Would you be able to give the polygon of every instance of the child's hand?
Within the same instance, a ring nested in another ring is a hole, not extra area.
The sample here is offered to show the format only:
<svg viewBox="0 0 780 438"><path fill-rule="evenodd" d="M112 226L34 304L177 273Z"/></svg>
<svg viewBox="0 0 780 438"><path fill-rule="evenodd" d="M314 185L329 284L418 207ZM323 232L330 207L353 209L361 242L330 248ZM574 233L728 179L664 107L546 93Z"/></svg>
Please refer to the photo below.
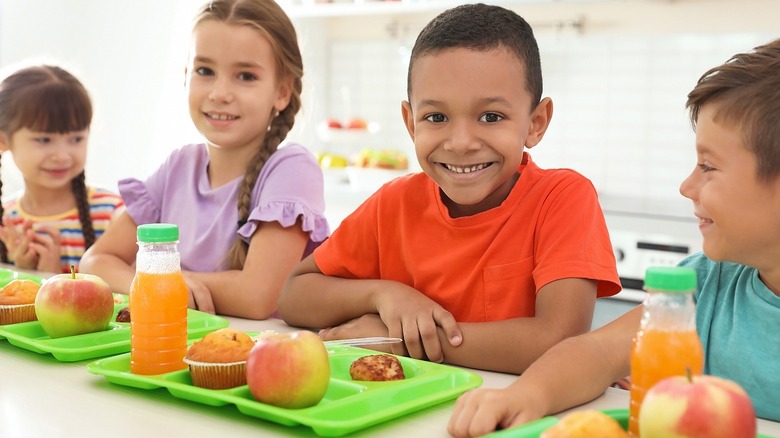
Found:
<svg viewBox="0 0 780 438"><path fill-rule="evenodd" d="M60 231L50 226L36 225L33 230L29 231L31 240L30 247L38 256L38 260L35 269L46 272L58 273L62 272L60 256Z"/></svg>
<svg viewBox="0 0 780 438"><path fill-rule="evenodd" d="M376 304L376 308L382 320L388 329L388 336L404 338L404 345L393 344L392 348L393 354L406 355L420 359L426 359L438 363L443 362L444 358L439 338L438 330L440 326L451 345L458 346L462 341L462 335L453 316L441 306L420 292L408 286L393 282L394 286L380 294Z"/></svg>
<svg viewBox="0 0 780 438"><path fill-rule="evenodd" d="M337 326L320 330L319 335L323 341L344 339L368 337L388 337L388 331L387 327L378 314L367 314ZM390 353L392 347L388 344L380 345L367 345L363 347L374 350Z"/></svg>
<svg viewBox="0 0 780 438"><path fill-rule="evenodd" d="M503 389L477 389L466 392L458 399L448 424L448 432L455 437L472 437L485 435L494 431L498 428L504 429L520 425L542 417L544 413L541 409L539 404L524 394L514 390L510 387Z"/></svg>
<svg viewBox="0 0 780 438"><path fill-rule="evenodd" d="M3 219L3 225L0 229L0 238L6 246L9 257L17 267L24 269L37 269L38 255L30 246L33 237L32 222L28 220L18 227L13 225L12 220L7 217Z"/></svg>
<svg viewBox="0 0 780 438"><path fill-rule="evenodd" d="M189 292L189 300L188 307L193 309L212 314L216 313L210 289L206 285L206 284L190 275L189 272L183 271L182 273Z"/></svg>

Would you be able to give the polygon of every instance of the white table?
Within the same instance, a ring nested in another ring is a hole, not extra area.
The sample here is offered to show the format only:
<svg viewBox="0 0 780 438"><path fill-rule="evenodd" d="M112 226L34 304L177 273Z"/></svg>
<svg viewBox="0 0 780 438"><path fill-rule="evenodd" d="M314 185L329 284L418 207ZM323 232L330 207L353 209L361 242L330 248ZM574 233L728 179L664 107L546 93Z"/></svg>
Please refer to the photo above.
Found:
<svg viewBox="0 0 780 438"><path fill-rule="evenodd" d="M315 436L309 427L287 427L241 414L232 406L212 407L175 398L163 389L149 391L111 384L102 376L90 374L85 368L89 361L69 363L58 362L51 356L38 354L12 346L5 340L0 340L0 437L7 438L50 437L109 438L181 437L194 438L198 437L227 436L231 438L269 436ZM349 436L364 437L447 437L446 426L455 401L451 401L364 430ZM628 405L627 391L609 389L603 396L576 409L597 409L622 408ZM292 330L280 320L254 321L228 317L232 327L247 331L275 330L281 332ZM481 371L476 371L484 380L483 387L498 388L505 387L516 378L512 375ZM780 438L780 423L759 420L759 432Z"/></svg>

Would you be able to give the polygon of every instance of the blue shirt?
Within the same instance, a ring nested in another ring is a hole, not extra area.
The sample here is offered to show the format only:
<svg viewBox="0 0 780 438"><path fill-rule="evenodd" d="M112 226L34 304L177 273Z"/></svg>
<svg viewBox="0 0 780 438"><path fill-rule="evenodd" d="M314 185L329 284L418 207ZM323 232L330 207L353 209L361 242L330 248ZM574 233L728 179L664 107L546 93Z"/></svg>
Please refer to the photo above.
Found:
<svg viewBox="0 0 780 438"><path fill-rule="evenodd" d="M735 381L747 391L759 417L780 422L780 299L761 280L755 268L727 262L714 262L700 252L683 260L680 265L696 269L698 276L698 289L695 295L697 310L697 328L705 354L705 374L715 375Z"/></svg>

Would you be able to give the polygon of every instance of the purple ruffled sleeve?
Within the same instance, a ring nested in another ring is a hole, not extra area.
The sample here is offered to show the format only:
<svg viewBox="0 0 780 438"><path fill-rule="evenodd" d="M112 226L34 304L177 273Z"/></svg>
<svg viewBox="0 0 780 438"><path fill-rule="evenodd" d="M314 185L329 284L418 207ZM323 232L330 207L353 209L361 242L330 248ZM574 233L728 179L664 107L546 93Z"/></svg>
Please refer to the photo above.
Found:
<svg viewBox="0 0 780 438"><path fill-rule="evenodd" d="M132 178L123 179L118 182L118 190L124 200L128 213L138 225L150 223L155 223L160 221L160 210L147 189L146 184L139 180Z"/></svg>
<svg viewBox="0 0 780 438"><path fill-rule="evenodd" d="M322 172L314 156L302 146L292 143L274 153L262 169L253 192L253 206L247 222L237 232L247 243L260 224L258 223L276 221L284 227L294 226L299 219L303 230L309 234L309 243L303 256L308 255L330 235L329 225L324 215L324 185Z"/></svg>

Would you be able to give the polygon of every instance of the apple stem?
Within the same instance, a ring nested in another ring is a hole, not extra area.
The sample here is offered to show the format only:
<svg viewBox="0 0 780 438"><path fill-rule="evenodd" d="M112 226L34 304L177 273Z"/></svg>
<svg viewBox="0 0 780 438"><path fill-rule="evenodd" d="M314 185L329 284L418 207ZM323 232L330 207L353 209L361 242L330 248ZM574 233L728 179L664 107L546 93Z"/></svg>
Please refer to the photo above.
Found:
<svg viewBox="0 0 780 438"><path fill-rule="evenodd" d="M70 265L70 270L72 279L76 279L75 267L74 265Z"/></svg>
<svg viewBox="0 0 780 438"><path fill-rule="evenodd" d="M690 366L686 366L685 371L685 373L688 383L692 383L692 374Z"/></svg>

